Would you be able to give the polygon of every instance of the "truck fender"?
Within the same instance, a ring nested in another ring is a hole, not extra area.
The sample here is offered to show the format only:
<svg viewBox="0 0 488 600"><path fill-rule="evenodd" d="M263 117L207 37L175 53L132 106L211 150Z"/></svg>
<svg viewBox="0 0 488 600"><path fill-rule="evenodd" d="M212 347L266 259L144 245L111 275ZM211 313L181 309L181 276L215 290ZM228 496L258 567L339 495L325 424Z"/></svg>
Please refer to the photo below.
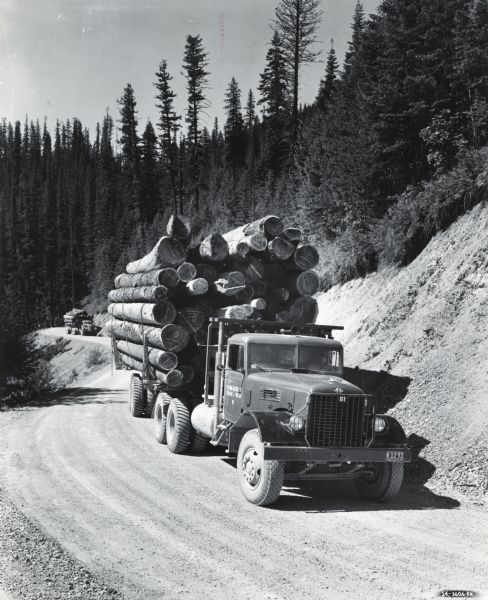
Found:
<svg viewBox="0 0 488 600"><path fill-rule="evenodd" d="M386 429L384 433L375 433L375 439L374 446L406 445L407 443L407 437L401 425L396 419L389 415L375 415L384 419L387 425Z"/></svg>
<svg viewBox="0 0 488 600"><path fill-rule="evenodd" d="M230 429L229 434L228 448L229 452L237 453L242 438L247 431L254 429L258 429L263 443L267 442L285 445L296 445L297 441L294 432L286 427L293 413L286 411L280 410L278 411L250 411L243 413Z"/></svg>

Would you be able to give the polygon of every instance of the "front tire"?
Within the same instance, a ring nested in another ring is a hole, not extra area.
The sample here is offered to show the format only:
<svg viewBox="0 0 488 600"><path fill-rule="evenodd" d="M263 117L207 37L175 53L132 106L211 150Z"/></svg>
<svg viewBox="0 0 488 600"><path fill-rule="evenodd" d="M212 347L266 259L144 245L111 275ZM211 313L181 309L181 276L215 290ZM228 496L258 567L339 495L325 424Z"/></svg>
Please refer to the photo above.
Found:
<svg viewBox="0 0 488 600"><path fill-rule="evenodd" d="M187 406L182 401L177 398L173 398L168 408L166 422L166 438L168 447L171 452L177 454L183 453L187 449L189 445L191 433L191 429L190 412Z"/></svg>
<svg viewBox="0 0 488 600"><path fill-rule="evenodd" d="M354 481L355 488L360 496L365 499L374 501L385 502L391 500L396 497L401 487L403 481L404 467L403 463L374 463L372 466L374 470L374 474Z"/></svg>
<svg viewBox="0 0 488 600"><path fill-rule="evenodd" d="M237 468L239 485L244 496L251 503L262 506L269 505L275 502L280 494L284 478L284 464L274 460L264 460L264 448L258 430L254 429L247 432L243 437L239 447L237 459Z"/></svg>
<svg viewBox="0 0 488 600"><path fill-rule="evenodd" d="M130 385L129 400L129 411L133 417L143 417L145 414L145 395L141 378L138 374L133 373L131 377Z"/></svg>

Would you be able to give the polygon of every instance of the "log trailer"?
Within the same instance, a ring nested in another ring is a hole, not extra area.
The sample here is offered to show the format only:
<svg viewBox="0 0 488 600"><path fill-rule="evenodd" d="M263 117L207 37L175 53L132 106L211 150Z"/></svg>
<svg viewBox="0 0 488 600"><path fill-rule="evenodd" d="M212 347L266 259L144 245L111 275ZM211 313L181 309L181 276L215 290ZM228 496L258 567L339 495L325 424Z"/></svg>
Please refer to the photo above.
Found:
<svg viewBox="0 0 488 600"><path fill-rule="evenodd" d="M404 463L411 461L411 454L404 431L398 421L389 415L377 414L373 398L343 379L343 346L333 338L333 331L344 327L312 324L297 325L281 322L211 318L207 329L204 389L199 391L190 387L170 388L155 378L147 359L149 347L144 343L144 372L132 372L129 399L130 412L136 416L154 416L156 440L167 446L172 453L203 452L208 444L225 447L227 453L237 454L237 472L240 489L249 502L259 505L268 505L276 501L284 483L311 480L352 480L360 496L369 500L388 501L398 494L403 479ZM115 338L112 343L116 366L125 368L118 359Z"/></svg>

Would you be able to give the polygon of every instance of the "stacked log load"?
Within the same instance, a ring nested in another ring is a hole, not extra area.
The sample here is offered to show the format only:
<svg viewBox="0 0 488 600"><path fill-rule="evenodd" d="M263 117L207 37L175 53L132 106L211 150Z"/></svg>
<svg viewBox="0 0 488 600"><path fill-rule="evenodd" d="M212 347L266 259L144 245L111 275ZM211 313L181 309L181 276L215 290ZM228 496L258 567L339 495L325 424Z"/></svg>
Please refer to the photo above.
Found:
<svg viewBox="0 0 488 600"><path fill-rule="evenodd" d="M108 293L110 321L108 326L124 364L131 369L143 370L144 338L148 341L147 362L151 371L150 375L170 388L193 385L197 388L204 382L206 327L209 316L239 319L259 319L298 323L314 323L317 315L317 302L312 296L319 290L319 277L313 270L319 259L317 250L303 240L301 230L294 228L285 228L280 218L270 215L223 234L212 233L195 245L191 244L191 229L185 217L173 215L167 225L167 232L147 255L128 264L124 273L115 277L115 289Z"/></svg>

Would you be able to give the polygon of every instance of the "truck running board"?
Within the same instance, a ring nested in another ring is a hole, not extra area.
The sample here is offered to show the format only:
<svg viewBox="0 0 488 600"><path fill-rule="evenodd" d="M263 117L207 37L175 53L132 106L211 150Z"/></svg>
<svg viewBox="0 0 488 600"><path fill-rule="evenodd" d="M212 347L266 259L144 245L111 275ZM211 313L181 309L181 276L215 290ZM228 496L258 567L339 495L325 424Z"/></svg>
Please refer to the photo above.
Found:
<svg viewBox="0 0 488 600"><path fill-rule="evenodd" d="M232 426L234 422L226 421L222 421L218 426L215 434L210 441L211 445L215 446L219 445L220 442L224 436Z"/></svg>

